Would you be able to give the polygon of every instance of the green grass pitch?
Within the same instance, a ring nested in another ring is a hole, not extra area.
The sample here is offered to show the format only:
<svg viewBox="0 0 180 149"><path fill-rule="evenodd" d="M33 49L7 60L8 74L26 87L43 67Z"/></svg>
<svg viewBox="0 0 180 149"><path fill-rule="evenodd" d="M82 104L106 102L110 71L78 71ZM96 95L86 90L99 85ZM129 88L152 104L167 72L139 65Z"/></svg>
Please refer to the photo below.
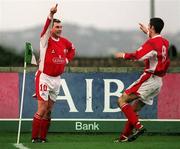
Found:
<svg viewBox="0 0 180 149"><path fill-rule="evenodd" d="M21 136L20 143L24 143L22 144L29 149L121 149L119 148L126 149L180 149L180 136L155 135L149 136L145 135L140 137L136 141L128 143L113 143L113 139L118 137L118 133L112 134L114 133L94 134L87 134L83 133L79 134L75 133L52 133L48 134L48 138L49 142L47 143L37 143L35 144L31 143L30 138L31 134L29 133L22 133ZM12 149L17 148L14 146L13 145L16 141L17 134L13 133L1 133L0 131L0 148L3 149Z"/></svg>

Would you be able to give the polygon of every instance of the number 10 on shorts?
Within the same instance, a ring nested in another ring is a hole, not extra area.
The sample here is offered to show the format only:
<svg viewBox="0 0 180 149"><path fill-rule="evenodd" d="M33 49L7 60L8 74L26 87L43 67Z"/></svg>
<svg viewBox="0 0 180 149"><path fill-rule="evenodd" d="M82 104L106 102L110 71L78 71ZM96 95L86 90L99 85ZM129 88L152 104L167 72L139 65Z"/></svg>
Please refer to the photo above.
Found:
<svg viewBox="0 0 180 149"><path fill-rule="evenodd" d="M47 85L45 84L40 84L40 91L47 91Z"/></svg>

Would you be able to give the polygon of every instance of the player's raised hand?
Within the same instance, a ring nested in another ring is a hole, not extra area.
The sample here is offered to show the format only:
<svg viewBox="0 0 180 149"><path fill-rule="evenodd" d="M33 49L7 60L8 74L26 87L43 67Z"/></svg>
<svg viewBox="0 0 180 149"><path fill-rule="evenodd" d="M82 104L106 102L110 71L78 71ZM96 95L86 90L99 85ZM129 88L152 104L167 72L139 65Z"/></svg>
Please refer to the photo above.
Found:
<svg viewBox="0 0 180 149"><path fill-rule="evenodd" d="M139 24L140 28L146 35L148 33L148 29L147 28L144 24L140 23Z"/></svg>
<svg viewBox="0 0 180 149"><path fill-rule="evenodd" d="M50 15L52 16L57 12L57 8L58 4L57 4L51 8L50 11Z"/></svg>
<svg viewBox="0 0 180 149"><path fill-rule="evenodd" d="M114 54L114 57L118 59L119 58L123 58L125 53L121 52L118 52Z"/></svg>

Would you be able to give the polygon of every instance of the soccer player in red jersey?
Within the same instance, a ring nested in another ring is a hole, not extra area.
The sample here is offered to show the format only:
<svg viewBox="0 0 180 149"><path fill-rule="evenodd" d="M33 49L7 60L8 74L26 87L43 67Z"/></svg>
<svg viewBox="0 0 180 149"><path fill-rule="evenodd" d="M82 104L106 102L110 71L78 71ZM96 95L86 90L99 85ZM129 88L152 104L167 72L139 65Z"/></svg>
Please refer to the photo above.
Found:
<svg viewBox="0 0 180 149"><path fill-rule="evenodd" d="M59 92L61 75L64 71L65 67L68 62L72 60L75 54L75 49L73 45L70 41L65 38L61 36L62 29L62 25L60 20L52 18L57 11L57 5L58 7L57 3L56 6L55 6L50 9L50 13L47 19L40 38L40 55L39 68L36 74L35 80L36 88L36 94L37 98L38 106L37 112L34 115L33 121L32 124L32 141L33 143L38 142L46 142L46 138L48 130L51 120L51 113L53 106L56 101L56 98Z"/></svg>
<svg viewBox="0 0 180 149"><path fill-rule="evenodd" d="M138 118L137 112L141 110L146 104L151 105L153 104L153 99L160 91L162 84L162 78L166 73L169 66L170 62L168 55L168 51L169 43L166 39L161 36L160 34L164 26L164 21L160 18L151 18L147 29L143 24L139 24L141 29L144 33L148 34L149 38L139 49L132 53L127 53L119 52L115 54L115 58L121 58L131 60L140 61L144 61L145 65L145 68L143 73L137 81L136 81L125 90L121 97L118 98L118 105L128 120L125 125L124 129L119 138L114 141L119 142L134 141L137 137L144 133L146 130L140 122ZM132 102L134 103L132 105L128 104ZM133 129L135 130L133 134Z"/></svg>

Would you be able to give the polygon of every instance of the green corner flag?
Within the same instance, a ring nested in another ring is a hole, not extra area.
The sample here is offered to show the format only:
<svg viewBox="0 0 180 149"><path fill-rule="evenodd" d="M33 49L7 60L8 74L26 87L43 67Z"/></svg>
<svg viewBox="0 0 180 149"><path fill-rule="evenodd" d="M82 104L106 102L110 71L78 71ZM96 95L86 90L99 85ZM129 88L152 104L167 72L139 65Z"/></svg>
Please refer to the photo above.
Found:
<svg viewBox="0 0 180 149"><path fill-rule="evenodd" d="M33 54L33 49L31 43L27 42L26 43L25 56L25 62L28 64L32 64L37 65L36 59L34 53Z"/></svg>

